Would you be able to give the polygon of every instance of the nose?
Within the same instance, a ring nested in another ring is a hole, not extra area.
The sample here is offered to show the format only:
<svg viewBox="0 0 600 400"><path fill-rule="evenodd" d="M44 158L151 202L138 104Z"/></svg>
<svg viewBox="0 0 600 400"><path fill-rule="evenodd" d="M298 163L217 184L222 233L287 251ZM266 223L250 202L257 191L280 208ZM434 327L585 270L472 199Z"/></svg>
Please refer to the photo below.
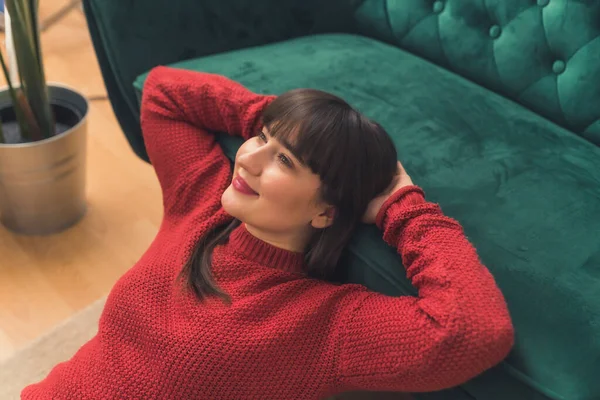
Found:
<svg viewBox="0 0 600 400"><path fill-rule="evenodd" d="M245 152L238 157L237 161L239 166L246 170L250 174L256 176L260 175L264 166L265 161L267 157L265 149L265 146Z"/></svg>

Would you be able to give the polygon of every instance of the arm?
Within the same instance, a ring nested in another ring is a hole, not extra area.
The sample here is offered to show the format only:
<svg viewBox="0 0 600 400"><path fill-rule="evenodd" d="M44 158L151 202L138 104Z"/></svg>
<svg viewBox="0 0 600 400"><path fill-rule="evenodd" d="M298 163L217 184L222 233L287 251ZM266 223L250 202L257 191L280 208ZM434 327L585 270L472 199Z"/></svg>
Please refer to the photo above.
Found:
<svg viewBox="0 0 600 400"><path fill-rule="evenodd" d="M220 148L216 143L213 132L220 132L241 136L245 139L251 138L260 127L262 110L276 97L254 94L238 83L219 75L181 70L165 67L156 67L150 73L145 83L143 92L141 118L144 139L150 160L156 171L163 193L165 208L169 209L174 203L184 202L186 197L194 196L196 201L203 201L203 195L216 198L228 185L229 173L229 166ZM189 186L194 182L203 184L201 188Z"/></svg>
<svg viewBox="0 0 600 400"><path fill-rule="evenodd" d="M360 389L365 390L414 392L435 391L459 385L497 364L507 356L513 344L513 327L503 296L490 273L480 262L475 250L466 238L460 225L455 221L443 215L437 205L425 202L421 189L413 185L403 187L387 199L377 215L377 224L384 232L384 238L388 244L396 247L406 268L408 277L419 292L418 297L392 297L373 292L361 293L353 305L353 310L345 324L340 352L339 367L340 382L344 390Z"/></svg>

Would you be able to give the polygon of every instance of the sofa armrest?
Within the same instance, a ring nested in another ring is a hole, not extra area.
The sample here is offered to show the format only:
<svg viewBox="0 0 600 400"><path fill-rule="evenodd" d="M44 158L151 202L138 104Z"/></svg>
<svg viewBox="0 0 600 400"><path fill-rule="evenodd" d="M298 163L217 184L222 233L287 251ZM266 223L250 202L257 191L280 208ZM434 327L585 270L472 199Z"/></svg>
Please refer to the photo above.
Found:
<svg viewBox="0 0 600 400"><path fill-rule="evenodd" d="M91 36L111 103L118 120L136 154L147 161L147 157L143 144L139 122L139 110L132 84L137 76L155 66L242 48L261 45L311 34L334 32L355 33L355 24L353 15L361 0L261 0L257 1L237 0L158 0L136 1L108 0L84 0L84 8Z"/></svg>

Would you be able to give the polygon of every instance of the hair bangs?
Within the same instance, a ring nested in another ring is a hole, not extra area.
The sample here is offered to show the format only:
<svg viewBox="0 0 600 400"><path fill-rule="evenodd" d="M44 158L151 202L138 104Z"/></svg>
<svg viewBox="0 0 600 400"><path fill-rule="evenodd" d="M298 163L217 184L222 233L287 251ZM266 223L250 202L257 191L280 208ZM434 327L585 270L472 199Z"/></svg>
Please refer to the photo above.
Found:
<svg viewBox="0 0 600 400"><path fill-rule="evenodd" d="M340 176L341 169L347 161L345 148L350 144L348 120L355 120L352 115L357 113L347 103L338 98L313 89L303 89L289 92L275 100L267 109L263 115L263 121L269 132L270 136L276 139L286 147L298 160L311 169L313 173L319 175L322 181L329 185L336 185L335 177Z"/></svg>

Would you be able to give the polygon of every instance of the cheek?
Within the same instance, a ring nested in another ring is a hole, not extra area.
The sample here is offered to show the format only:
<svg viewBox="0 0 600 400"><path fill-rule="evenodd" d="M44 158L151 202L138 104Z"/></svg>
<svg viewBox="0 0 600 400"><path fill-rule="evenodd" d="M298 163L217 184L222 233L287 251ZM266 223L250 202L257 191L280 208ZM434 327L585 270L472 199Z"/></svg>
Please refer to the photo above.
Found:
<svg viewBox="0 0 600 400"><path fill-rule="evenodd" d="M247 207L242 196L233 189L229 181L229 186L224 192L221 197L221 204L226 212L236 218L243 219L244 209ZM239 168L237 160L241 156L251 151L256 145L252 143L254 140L248 140L243 143L237 151L231 176L234 176Z"/></svg>
<svg viewBox="0 0 600 400"><path fill-rule="evenodd" d="M275 208L287 213L306 213L314 208L314 202L319 184L315 184L311 179L300 178L283 172L276 171L262 176L261 182L262 194L267 201Z"/></svg>

